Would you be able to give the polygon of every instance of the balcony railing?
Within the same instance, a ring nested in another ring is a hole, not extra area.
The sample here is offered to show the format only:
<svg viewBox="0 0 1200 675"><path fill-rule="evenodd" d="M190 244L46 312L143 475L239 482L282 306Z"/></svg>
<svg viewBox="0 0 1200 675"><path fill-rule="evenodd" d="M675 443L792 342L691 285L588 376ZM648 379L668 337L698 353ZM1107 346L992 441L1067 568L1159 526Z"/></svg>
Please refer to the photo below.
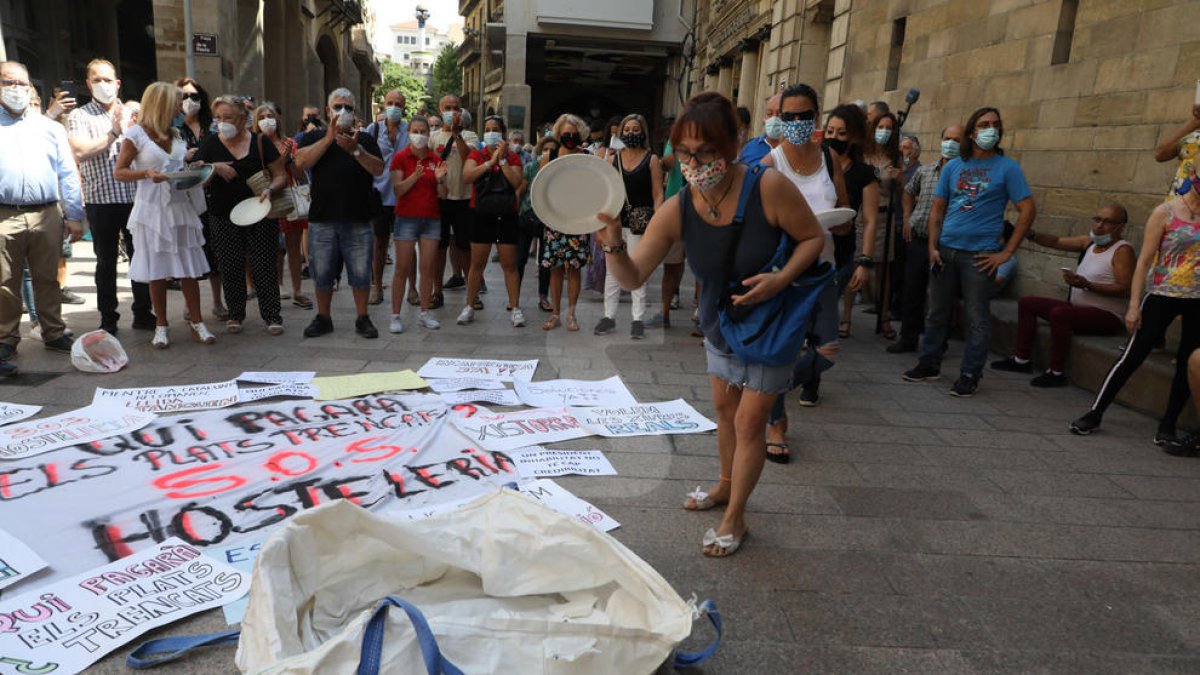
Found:
<svg viewBox="0 0 1200 675"><path fill-rule="evenodd" d="M484 77L484 90L488 92L492 92L500 89L504 83L504 67L498 67L487 72Z"/></svg>
<svg viewBox="0 0 1200 675"><path fill-rule="evenodd" d="M327 4L318 14L318 18L324 15L329 15L328 23L332 27L340 27L344 29L364 23L363 9L360 0L326 0Z"/></svg>
<svg viewBox="0 0 1200 675"><path fill-rule="evenodd" d="M463 43L459 45L457 52L457 60L460 65L467 63L480 57L480 40L478 35L464 35Z"/></svg>

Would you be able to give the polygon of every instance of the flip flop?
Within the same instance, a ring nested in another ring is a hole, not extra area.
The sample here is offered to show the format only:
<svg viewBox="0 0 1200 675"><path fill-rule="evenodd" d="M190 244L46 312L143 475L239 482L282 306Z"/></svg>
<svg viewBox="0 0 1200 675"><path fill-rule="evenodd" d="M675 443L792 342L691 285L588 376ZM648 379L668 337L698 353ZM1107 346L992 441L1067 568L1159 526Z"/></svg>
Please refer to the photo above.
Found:
<svg viewBox="0 0 1200 675"><path fill-rule="evenodd" d="M554 329L560 326L561 322L558 315L553 315L543 323L542 328L545 331L549 331Z"/></svg>
<svg viewBox="0 0 1200 675"><path fill-rule="evenodd" d="M847 338L851 337L851 332L850 328L853 324L849 321L843 321L839 323L839 327L838 332L839 338Z"/></svg>
<svg viewBox="0 0 1200 675"><path fill-rule="evenodd" d="M569 315L566 324L568 331L575 332L579 331L580 329L579 325L574 315Z"/></svg>
<svg viewBox="0 0 1200 675"><path fill-rule="evenodd" d="M539 301L538 306L541 311L546 312L553 312L553 307L547 300L543 299Z"/></svg>
<svg viewBox="0 0 1200 675"><path fill-rule="evenodd" d="M790 450L787 442L766 442L767 451L766 454L766 459L772 462L782 464L786 464L790 462ZM769 449L773 447L782 449L782 452L771 452Z"/></svg>
<svg viewBox="0 0 1200 675"><path fill-rule="evenodd" d="M748 529L745 530L740 538L736 538L732 533L718 536L714 528L709 528L705 534L702 541L704 550L713 545L720 547L724 553L716 554L703 551L705 556L717 558L721 558L730 556L737 552L748 537L750 533Z"/></svg>

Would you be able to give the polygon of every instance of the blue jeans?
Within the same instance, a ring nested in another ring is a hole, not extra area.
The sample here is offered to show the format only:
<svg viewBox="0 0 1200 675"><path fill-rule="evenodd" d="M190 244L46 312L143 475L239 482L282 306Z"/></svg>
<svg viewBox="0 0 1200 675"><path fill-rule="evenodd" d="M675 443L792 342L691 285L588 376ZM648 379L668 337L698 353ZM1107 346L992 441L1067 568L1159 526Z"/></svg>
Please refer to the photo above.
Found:
<svg viewBox="0 0 1200 675"><path fill-rule="evenodd" d="M988 252L962 250L941 246L939 252L943 262L942 270L931 273L929 282L928 307L919 354L920 364L940 369L946 343L960 288L967 327L965 348L960 367L961 373L977 379L981 377L987 357L991 335L990 304L994 282L991 276L976 268L975 254Z"/></svg>
<svg viewBox="0 0 1200 675"><path fill-rule="evenodd" d="M354 289L369 289L371 282L371 269L374 233L370 222L309 222L309 270L317 291L330 291L344 263L347 273L349 285Z"/></svg>
<svg viewBox="0 0 1200 675"><path fill-rule="evenodd" d="M829 283L820 295L812 317L812 323L808 337L808 344L793 367L791 386L795 387L809 383L819 378L820 374L832 367L834 363L818 352L816 348L838 342L839 302L840 292L843 287L836 283ZM767 423L772 426L786 416L785 400L786 392L780 394L773 405Z"/></svg>

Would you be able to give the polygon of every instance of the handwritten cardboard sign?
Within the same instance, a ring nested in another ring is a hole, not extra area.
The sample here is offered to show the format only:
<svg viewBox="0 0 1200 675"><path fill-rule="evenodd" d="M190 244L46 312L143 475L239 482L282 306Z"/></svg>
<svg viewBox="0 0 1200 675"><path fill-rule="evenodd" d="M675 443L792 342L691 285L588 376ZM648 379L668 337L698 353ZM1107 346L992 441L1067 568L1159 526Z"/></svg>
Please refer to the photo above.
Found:
<svg viewBox="0 0 1200 675"><path fill-rule="evenodd" d="M240 381L268 384L306 384L311 382L316 375L315 371L244 371L236 379Z"/></svg>
<svg viewBox="0 0 1200 675"><path fill-rule="evenodd" d="M576 406L593 406L616 407L634 405L638 403L618 375L607 379L596 381L565 379L531 382L518 381L514 383L514 389L526 405L537 407Z"/></svg>
<svg viewBox="0 0 1200 675"><path fill-rule="evenodd" d="M616 475L616 471L600 450L555 450L538 447L533 447L513 451L509 453L521 476L525 478L550 477L572 474L590 476Z"/></svg>
<svg viewBox="0 0 1200 675"><path fill-rule="evenodd" d="M304 398L314 398L318 392L314 385L303 383L280 383L257 387L242 388L238 390L239 401L245 403L270 398L281 397Z"/></svg>
<svg viewBox="0 0 1200 675"><path fill-rule="evenodd" d="M520 492L536 499L555 511L578 518L582 522L603 532L607 532L619 527L620 523L588 502L578 497L551 480L543 479L526 480L519 482L517 486Z"/></svg>
<svg viewBox="0 0 1200 675"><path fill-rule="evenodd" d="M606 407L572 408L571 412L594 434L607 437L619 437L698 433L715 430L715 423L701 415L681 398L673 401L610 408Z"/></svg>
<svg viewBox="0 0 1200 675"><path fill-rule="evenodd" d="M515 391L507 389L498 389L496 390L471 390L451 392L439 394L448 405L457 405L465 403L478 402L489 403L494 405L511 406L519 406L523 404Z"/></svg>
<svg viewBox="0 0 1200 675"><path fill-rule="evenodd" d="M86 444L120 434L126 434L142 428L158 418L155 414L136 410L112 403L97 404L52 417L31 420L0 427L0 460L9 460L32 456L78 444ZM4 499L4 493L9 485L1 479L9 466L0 463L0 499ZM0 522L8 522L0 517Z"/></svg>
<svg viewBox="0 0 1200 675"><path fill-rule="evenodd" d="M28 405L0 402L0 425L22 420L37 414L42 408L42 406L34 405Z"/></svg>
<svg viewBox="0 0 1200 675"><path fill-rule="evenodd" d="M126 406L143 412L164 413L224 408L239 403L238 387L234 380L220 382L158 387L113 389L96 388L92 404L105 403L113 403Z"/></svg>
<svg viewBox="0 0 1200 675"><path fill-rule="evenodd" d="M567 408L552 409L536 409L509 413L479 414L470 417L460 416L453 419L452 423L471 442L489 451L506 451L546 443L573 439L591 435Z"/></svg>
<svg viewBox="0 0 1200 675"><path fill-rule="evenodd" d="M0 588L5 588L25 578L46 567L46 562L24 543L4 530L0 530Z"/></svg>
<svg viewBox="0 0 1200 675"><path fill-rule="evenodd" d="M488 390L497 390L506 388L504 382L498 379L475 377L462 377L460 378L453 378L437 379L427 378L430 387L433 392L440 393L456 392L469 389Z"/></svg>
<svg viewBox="0 0 1200 675"><path fill-rule="evenodd" d="M10 668L2 672L72 674L80 672L110 652L154 628L228 602L248 592L251 576L202 554L200 550L173 537L132 556L45 587L0 601L0 664Z"/></svg>
<svg viewBox="0 0 1200 675"><path fill-rule="evenodd" d="M435 357L428 360L417 373L423 378L461 378L470 377L497 380L508 382L518 380L531 381L538 365L538 360L515 361Z"/></svg>

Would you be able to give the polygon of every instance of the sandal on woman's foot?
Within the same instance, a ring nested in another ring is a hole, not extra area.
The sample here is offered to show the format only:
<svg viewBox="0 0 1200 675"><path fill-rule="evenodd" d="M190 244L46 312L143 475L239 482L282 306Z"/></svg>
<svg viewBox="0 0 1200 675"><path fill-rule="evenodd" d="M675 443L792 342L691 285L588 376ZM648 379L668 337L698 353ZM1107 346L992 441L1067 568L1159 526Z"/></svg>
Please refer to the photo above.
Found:
<svg viewBox="0 0 1200 675"><path fill-rule="evenodd" d="M567 330L572 332L576 332L580 330L579 324L576 320L575 316L572 314L568 316L566 324Z"/></svg>
<svg viewBox="0 0 1200 675"><path fill-rule="evenodd" d="M293 305L303 309L312 309L313 303L311 299L304 295L296 294L292 302Z"/></svg>
<svg viewBox="0 0 1200 675"><path fill-rule="evenodd" d="M561 322L559 316L556 314L552 316L543 323L542 328L545 331L549 331L554 329L560 326Z"/></svg>
<svg viewBox="0 0 1200 675"><path fill-rule="evenodd" d="M839 327L838 332L839 338L847 338L851 337L851 325L852 325L850 321L843 321L839 323Z"/></svg>
<svg viewBox="0 0 1200 675"><path fill-rule="evenodd" d="M544 298L539 300L538 306L541 311L546 312L553 312L553 306Z"/></svg>
<svg viewBox="0 0 1200 675"><path fill-rule="evenodd" d="M695 490L687 494L684 503L684 509L694 511L704 511L712 509L719 505L724 505L713 500L707 492L702 491L700 486L697 486ZM692 505L689 507L689 500Z"/></svg>
<svg viewBox="0 0 1200 675"><path fill-rule="evenodd" d="M152 346L157 349L165 349L170 346L169 337L169 330L167 326L156 326L154 336L151 342Z"/></svg>
<svg viewBox="0 0 1200 675"><path fill-rule="evenodd" d="M444 296L442 292L437 292L432 296L430 309L438 309L444 307Z"/></svg>
<svg viewBox="0 0 1200 675"><path fill-rule="evenodd" d="M718 536L715 529L709 528L703 538L703 552L705 556L721 558L732 555L739 550L741 546L749 536L749 530L747 529L742 533L741 537L736 537L731 533ZM717 547L721 552L710 552L708 549L713 546Z"/></svg>
<svg viewBox="0 0 1200 675"><path fill-rule="evenodd" d="M227 308L220 304L216 304L212 309L212 313L214 317L218 319L223 321L228 319L229 313Z"/></svg>
<svg viewBox="0 0 1200 675"><path fill-rule="evenodd" d="M420 297L418 292L414 289L410 289L408 293L407 298L409 304L417 307L420 303Z"/></svg>
<svg viewBox="0 0 1200 675"><path fill-rule="evenodd" d="M197 322L195 323L189 322L189 326L191 330L193 341L203 344L215 344L216 338L203 322Z"/></svg>
<svg viewBox="0 0 1200 675"><path fill-rule="evenodd" d="M790 460L790 450L787 442L766 442L767 451L766 452L766 459L773 462L781 464L787 464ZM780 452L772 452L770 448L779 448Z"/></svg>
<svg viewBox="0 0 1200 675"><path fill-rule="evenodd" d="M471 304L472 309L479 311L484 309L484 305L481 300L477 300Z"/></svg>

